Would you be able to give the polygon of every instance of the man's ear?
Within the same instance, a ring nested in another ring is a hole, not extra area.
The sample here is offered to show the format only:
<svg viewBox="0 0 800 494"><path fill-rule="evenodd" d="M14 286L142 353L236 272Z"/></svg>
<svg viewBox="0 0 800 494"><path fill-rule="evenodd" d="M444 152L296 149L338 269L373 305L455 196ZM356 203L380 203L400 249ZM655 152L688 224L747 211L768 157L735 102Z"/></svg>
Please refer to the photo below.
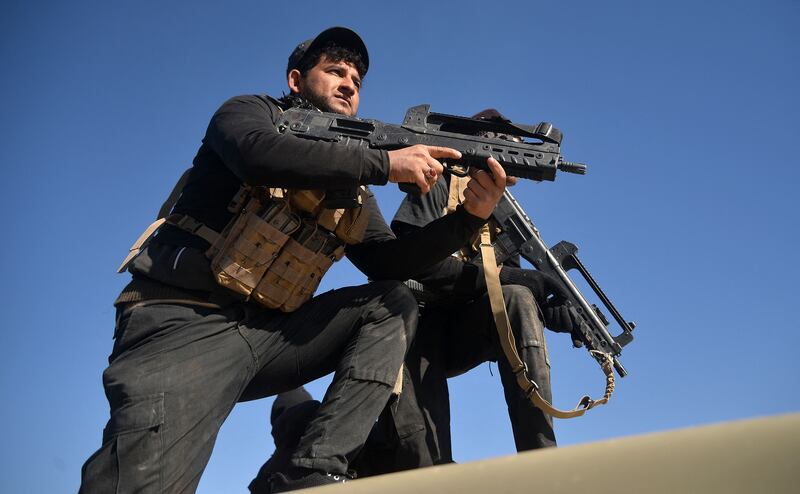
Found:
<svg viewBox="0 0 800 494"><path fill-rule="evenodd" d="M303 77L298 69L292 69L287 76L287 82L288 86L292 93L300 93L302 87L303 81Z"/></svg>

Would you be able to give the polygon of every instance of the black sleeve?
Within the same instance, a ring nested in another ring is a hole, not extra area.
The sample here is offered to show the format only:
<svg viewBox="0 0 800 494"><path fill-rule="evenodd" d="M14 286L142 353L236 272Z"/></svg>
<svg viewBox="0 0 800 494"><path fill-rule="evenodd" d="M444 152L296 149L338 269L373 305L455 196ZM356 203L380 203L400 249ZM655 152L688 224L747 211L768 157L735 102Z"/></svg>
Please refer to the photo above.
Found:
<svg viewBox="0 0 800 494"><path fill-rule="evenodd" d="M352 263L373 280L389 279L404 280L416 277L438 263L449 258L451 253L457 250L477 232L484 221L480 218L473 216L460 207L454 213L434 221L410 234L397 238L387 225L373 196L369 195L364 205L366 212L370 215L366 236L361 244L347 246L347 254Z"/></svg>
<svg viewBox="0 0 800 494"><path fill-rule="evenodd" d="M450 293L460 297L471 298L485 290L485 282L482 268L479 264L467 263L450 255L472 241L472 234L455 245L449 245L448 255L437 262L417 271L413 278L426 286L446 293ZM428 194L407 194L391 222L392 231L401 239L412 239L421 234L421 231L438 221L442 221L452 215L445 215L444 210L448 203L451 175L442 175ZM484 221L480 221L475 232L479 229Z"/></svg>
<svg viewBox="0 0 800 494"><path fill-rule="evenodd" d="M364 184L384 184L388 181L389 161L387 152L365 148L305 139L279 133L276 127L280 117L280 109L266 97L256 96L239 96L230 99L221 106L211 119L204 141L239 179L248 184L306 189L321 188L350 188Z"/></svg>
<svg viewBox="0 0 800 494"><path fill-rule="evenodd" d="M444 293L449 293L462 298L471 299L486 291L486 285L482 266L478 263L466 262L450 255L442 260L419 271L413 278L428 288L432 288ZM400 239L412 237L419 234L421 227L400 222L395 219L392 223L393 230ZM470 241L472 237L451 250L454 252ZM453 215L453 214L442 217L445 219Z"/></svg>

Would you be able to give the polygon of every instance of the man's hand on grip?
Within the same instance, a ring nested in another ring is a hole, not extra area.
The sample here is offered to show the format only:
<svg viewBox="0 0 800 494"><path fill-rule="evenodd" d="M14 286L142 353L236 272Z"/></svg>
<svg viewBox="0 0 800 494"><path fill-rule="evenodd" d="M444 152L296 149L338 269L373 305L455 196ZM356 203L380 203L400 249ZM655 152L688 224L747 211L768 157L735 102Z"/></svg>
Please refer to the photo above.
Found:
<svg viewBox="0 0 800 494"><path fill-rule="evenodd" d="M514 183L513 179L511 180L507 177L503 168L494 158L488 158L487 163L491 173L483 170L474 168L470 172L471 179L468 184L464 194L465 199L463 205L467 212L473 215L487 220L502 196L507 185Z"/></svg>
<svg viewBox="0 0 800 494"><path fill-rule="evenodd" d="M461 153L454 149L444 147L419 145L412 146L388 152L390 162L389 181L395 183L412 183L417 185L423 193L427 193L443 172L444 168L437 158L446 158L457 159L461 158Z"/></svg>

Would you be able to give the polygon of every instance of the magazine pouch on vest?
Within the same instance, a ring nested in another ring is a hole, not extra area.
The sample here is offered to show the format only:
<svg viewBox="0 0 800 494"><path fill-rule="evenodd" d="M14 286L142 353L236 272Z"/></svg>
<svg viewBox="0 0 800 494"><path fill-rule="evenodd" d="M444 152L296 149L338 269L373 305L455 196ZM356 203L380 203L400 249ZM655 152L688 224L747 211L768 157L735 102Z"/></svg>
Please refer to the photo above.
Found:
<svg viewBox="0 0 800 494"><path fill-rule="evenodd" d="M286 209L272 212L272 217L268 219L263 216L266 201L256 197L251 197L239 214L223 232L221 247L212 247L212 251L218 249L211 262L211 270L219 284L247 297L251 294L288 239L293 227L291 221L296 222Z"/></svg>
<svg viewBox="0 0 800 494"><path fill-rule="evenodd" d="M211 269L218 283L269 308L291 313L313 296L322 278L332 264L343 256L345 245L362 241L366 228L367 217L360 206L352 209L327 209L323 207L324 191L270 189L259 187L251 189L244 207L223 232L220 243L211 247ZM359 188L359 197L363 200L363 189Z"/></svg>

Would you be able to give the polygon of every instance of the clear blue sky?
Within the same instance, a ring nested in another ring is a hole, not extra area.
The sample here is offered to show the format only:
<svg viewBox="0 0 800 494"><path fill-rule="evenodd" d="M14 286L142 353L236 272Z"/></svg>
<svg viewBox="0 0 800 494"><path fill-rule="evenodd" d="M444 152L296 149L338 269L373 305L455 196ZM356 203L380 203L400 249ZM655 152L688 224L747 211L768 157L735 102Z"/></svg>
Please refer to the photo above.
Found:
<svg viewBox="0 0 800 494"><path fill-rule="evenodd" d="M356 28L369 46L372 63L362 94L361 116L399 123L408 107L429 102L435 111L466 115L493 106L520 123L551 121L565 132L565 157L590 164L587 176L560 176L555 183L521 183L513 190L550 245L567 238L580 246L582 259L627 317L638 321L637 338L622 355L631 376L620 381L613 402L583 418L556 423L562 446L725 420L800 411L797 316L798 172L798 60L800 8L793 1L678 1L666 2L328 2L20 2L5 2L0 23L2 200L5 222L1 263L4 316L0 336L2 410L0 414L0 492L69 492L78 489L80 464L97 448L108 412L100 377L112 345L113 299L128 277L114 273L130 244L151 220L182 170L190 164L211 114L222 101L235 94L284 91L284 61L295 44L334 24ZM514 452L495 366L484 365L451 382L455 457L462 462ZM241 492L272 449L267 418L272 399L239 406L224 425L199 493ZM567 408L583 393L601 394L602 376L583 350L572 350L565 335L549 334L556 404ZM364 277L344 262L325 279L323 288L361 283ZM377 191L384 214L391 217L401 197L393 185ZM309 388L319 398L325 386L318 382Z"/></svg>

